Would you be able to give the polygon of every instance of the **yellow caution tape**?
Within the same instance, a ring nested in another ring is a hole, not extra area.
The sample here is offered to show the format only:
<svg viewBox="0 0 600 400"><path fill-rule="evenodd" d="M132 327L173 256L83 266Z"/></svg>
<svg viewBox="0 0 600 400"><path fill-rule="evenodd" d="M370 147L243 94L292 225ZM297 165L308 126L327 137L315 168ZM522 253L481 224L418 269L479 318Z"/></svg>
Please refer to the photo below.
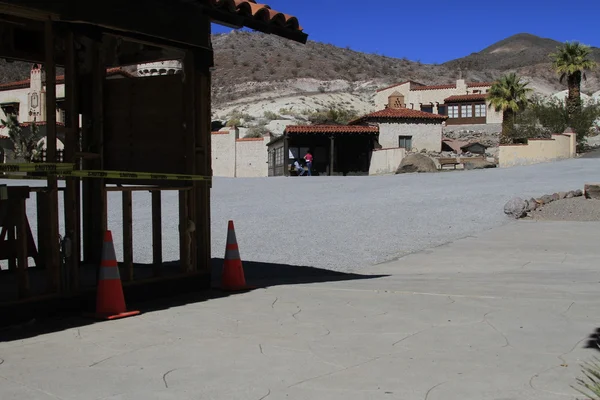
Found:
<svg viewBox="0 0 600 400"><path fill-rule="evenodd" d="M75 166L74 164L64 163L10 163L8 164L0 164L0 172L59 172L70 171L74 170Z"/></svg>

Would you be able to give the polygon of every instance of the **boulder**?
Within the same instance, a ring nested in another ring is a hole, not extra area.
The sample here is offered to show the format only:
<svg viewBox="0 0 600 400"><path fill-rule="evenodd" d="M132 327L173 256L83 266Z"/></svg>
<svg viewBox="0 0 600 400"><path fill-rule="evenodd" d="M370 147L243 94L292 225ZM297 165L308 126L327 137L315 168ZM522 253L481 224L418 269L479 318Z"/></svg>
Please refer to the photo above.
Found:
<svg viewBox="0 0 600 400"><path fill-rule="evenodd" d="M554 202L553 196L549 195L545 195L541 197L540 200L542 204L547 204L552 202L553 200Z"/></svg>
<svg viewBox="0 0 600 400"><path fill-rule="evenodd" d="M595 199L600 200L600 184L585 184L584 187L584 193L586 198L589 199Z"/></svg>
<svg viewBox="0 0 600 400"><path fill-rule="evenodd" d="M567 192L558 192L559 199L565 199L567 195Z"/></svg>
<svg viewBox="0 0 600 400"><path fill-rule="evenodd" d="M396 174L408 173L419 172L436 172L437 168L435 162L429 157L425 155L421 154L410 154L403 159L401 163L396 172Z"/></svg>
<svg viewBox="0 0 600 400"><path fill-rule="evenodd" d="M554 193L552 196L552 200L555 201L560 200L560 195L558 193Z"/></svg>
<svg viewBox="0 0 600 400"><path fill-rule="evenodd" d="M485 160L478 159L474 160L464 161L464 169L467 170L479 169L496 168L496 164L492 162L487 161Z"/></svg>
<svg viewBox="0 0 600 400"><path fill-rule="evenodd" d="M536 210L538 207L538 202L533 198L531 198L531 199L527 201L528 205L526 211L529 212Z"/></svg>
<svg viewBox="0 0 600 400"><path fill-rule="evenodd" d="M583 196L583 191L579 189L575 191L574 194L575 197L579 197Z"/></svg>
<svg viewBox="0 0 600 400"><path fill-rule="evenodd" d="M516 197L507 202L504 207L504 213L516 219L522 218L527 214L527 210L529 206L527 201L520 198Z"/></svg>
<svg viewBox="0 0 600 400"><path fill-rule="evenodd" d="M566 196L565 198L571 198L575 197L575 195L574 191L569 191Z"/></svg>

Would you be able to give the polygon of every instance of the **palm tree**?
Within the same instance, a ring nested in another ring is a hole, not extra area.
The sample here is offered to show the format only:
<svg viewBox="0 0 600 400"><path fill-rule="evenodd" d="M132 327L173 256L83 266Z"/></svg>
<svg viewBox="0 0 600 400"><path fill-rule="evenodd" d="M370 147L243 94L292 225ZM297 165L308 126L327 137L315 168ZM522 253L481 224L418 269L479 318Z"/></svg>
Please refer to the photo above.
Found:
<svg viewBox="0 0 600 400"><path fill-rule="evenodd" d="M528 100L527 96L532 90L527 87L528 83L523 81L514 73L511 73L502 77L493 84L488 95L489 107L503 113L502 132L500 138L500 144L511 144L512 142L515 119L517 113L526 107Z"/></svg>
<svg viewBox="0 0 600 400"><path fill-rule="evenodd" d="M569 117L570 120L574 114L581 109L580 91L582 78L586 80L585 71L590 70L596 67L596 62L590 59L591 48L578 42L568 42L557 48L556 52L549 55L553 60L553 67L556 72L560 74L560 82L562 83L566 77L568 88L568 96L566 104Z"/></svg>

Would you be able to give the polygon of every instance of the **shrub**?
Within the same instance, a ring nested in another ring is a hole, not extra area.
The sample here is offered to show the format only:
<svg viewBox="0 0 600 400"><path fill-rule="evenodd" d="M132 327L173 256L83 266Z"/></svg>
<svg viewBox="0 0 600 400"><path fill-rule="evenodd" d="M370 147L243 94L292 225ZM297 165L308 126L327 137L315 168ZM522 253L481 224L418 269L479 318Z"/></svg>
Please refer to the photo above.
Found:
<svg viewBox="0 0 600 400"><path fill-rule="evenodd" d="M233 119L228 120L226 124L227 128L228 127L240 126L241 124L241 123L240 119L236 118L231 118Z"/></svg>
<svg viewBox="0 0 600 400"><path fill-rule="evenodd" d="M346 124L351 121L357 118L358 116L355 110L338 107L330 107L330 108L308 113L308 118L311 123L316 124Z"/></svg>
<svg viewBox="0 0 600 400"><path fill-rule="evenodd" d="M246 135L244 136L247 138L260 138L264 136L268 131L266 127L263 125L257 125L249 128Z"/></svg>
<svg viewBox="0 0 600 400"><path fill-rule="evenodd" d="M270 121L280 119L280 116L277 114L273 112L269 111L265 111L263 115L265 119Z"/></svg>
<svg viewBox="0 0 600 400"><path fill-rule="evenodd" d="M575 379L578 387L574 387L575 390L584 395L587 400L600 400L600 361L595 357L592 362L587 362L582 365L582 369L583 377Z"/></svg>

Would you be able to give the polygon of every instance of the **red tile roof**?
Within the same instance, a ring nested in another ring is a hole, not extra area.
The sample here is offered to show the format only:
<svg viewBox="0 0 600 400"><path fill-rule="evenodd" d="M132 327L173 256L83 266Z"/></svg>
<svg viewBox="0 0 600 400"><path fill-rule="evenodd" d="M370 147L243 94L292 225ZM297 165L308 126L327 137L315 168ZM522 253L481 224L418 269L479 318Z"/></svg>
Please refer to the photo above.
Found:
<svg viewBox="0 0 600 400"><path fill-rule="evenodd" d="M476 101L483 101L487 98L488 94L468 94L466 95L457 95L451 96L445 99L444 98L444 102L455 102Z"/></svg>
<svg viewBox="0 0 600 400"><path fill-rule="evenodd" d="M0 84L0 91L12 90L16 89L29 88L30 86L30 78L25 80L5 83ZM119 67L107 69L106 76L115 76L120 75L127 78L132 78L135 76ZM65 80L65 75L56 76L56 84L63 84Z"/></svg>
<svg viewBox="0 0 600 400"><path fill-rule="evenodd" d="M446 85L438 85L422 86L418 86L414 88L410 89L414 91L431 90L450 89L456 88L456 84L450 84Z"/></svg>
<svg viewBox="0 0 600 400"><path fill-rule="evenodd" d="M305 43L307 39L307 35L303 33L303 29L299 24L297 17L273 10L268 5L257 3L256 0L195 0L210 6L217 13L208 13L216 23L223 22L221 23L232 24L231 18L232 14L238 17L242 17L244 26L267 33L271 33L294 40Z"/></svg>
<svg viewBox="0 0 600 400"><path fill-rule="evenodd" d="M286 134L293 133L300 134L323 133L379 133L379 128L374 126L361 126L339 125L290 125L286 127L285 132Z"/></svg>
<svg viewBox="0 0 600 400"><path fill-rule="evenodd" d="M492 86L494 82L469 82L471 83L467 83L467 87L483 87Z"/></svg>
<svg viewBox="0 0 600 400"><path fill-rule="evenodd" d="M368 114L350 122L350 124L356 124L375 119L389 119L428 120L441 122L447 119L447 117L443 115L434 114L418 110L403 108L387 108L385 109Z"/></svg>
<svg viewBox="0 0 600 400"><path fill-rule="evenodd" d="M420 83L415 81L408 80L390 86L379 89L375 92L379 92L394 88L395 87L403 85L407 83L413 83L420 86L424 86L424 85Z"/></svg>

